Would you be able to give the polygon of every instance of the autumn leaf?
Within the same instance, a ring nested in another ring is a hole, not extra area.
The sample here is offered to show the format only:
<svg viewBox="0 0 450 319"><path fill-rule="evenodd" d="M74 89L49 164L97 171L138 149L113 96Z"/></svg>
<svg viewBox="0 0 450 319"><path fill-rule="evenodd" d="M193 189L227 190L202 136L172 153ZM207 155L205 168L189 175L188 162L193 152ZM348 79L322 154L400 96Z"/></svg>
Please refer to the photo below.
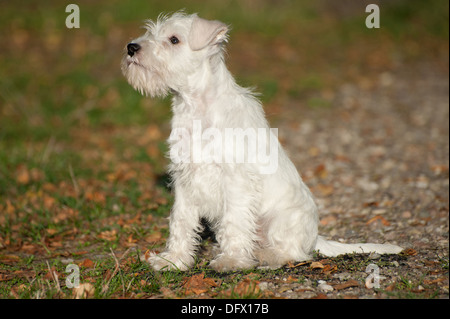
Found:
<svg viewBox="0 0 450 319"><path fill-rule="evenodd" d="M328 172L324 164L319 164L314 170L314 175L320 178L320 179L324 179L328 176Z"/></svg>
<svg viewBox="0 0 450 319"><path fill-rule="evenodd" d="M29 183L31 179L30 174L28 170L24 165L21 165L17 168L16 173L16 181L19 185L20 184L24 185Z"/></svg>
<svg viewBox="0 0 450 319"><path fill-rule="evenodd" d="M294 277L293 278L290 274L286 279L286 282L289 283L297 282L298 280L298 278Z"/></svg>
<svg viewBox="0 0 450 319"><path fill-rule="evenodd" d="M410 248L403 250L402 253L410 256L414 256L417 255L417 251L411 248Z"/></svg>
<svg viewBox="0 0 450 319"><path fill-rule="evenodd" d="M58 272L57 272L55 267L53 267L55 266L51 267L51 270L50 268L46 274L45 274L43 278L47 280L55 280L55 276L58 276Z"/></svg>
<svg viewBox="0 0 450 319"><path fill-rule="evenodd" d="M95 290L94 286L90 283L83 283L78 286L79 287L74 287L73 290L72 294L73 298L78 299L86 299L92 297L94 294Z"/></svg>
<svg viewBox="0 0 450 319"><path fill-rule="evenodd" d="M320 262L312 262L310 266L311 269L323 269L325 266Z"/></svg>
<svg viewBox="0 0 450 319"><path fill-rule="evenodd" d="M20 257L19 257L15 255L0 255L0 260L2 263L6 263L19 262L21 260Z"/></svg>
<svg viewBox="0 0 450 319"><path fill-rule="evenodd" d="M317 192L321 194L323 196L328 196L334 193L334 187L331 185L319 184L312 188L313 192Z"/></svg>
<svg viewBox="0 0 450 319"><path fill-rule="evenodd" d="M359 285L358 281L351 279L344 283L333 285L333 288L336 290L341 290L352 287L358 287Z"/></svg>
<svg viewBox="0 0 450 319"><path fill-rule="evenodd" d="M322 273L326 274L330 274L337 271L337 265L330 265L328 264L323 266L325 267L322 269Z"/></svg>
<svg viewBox="0 0 450 319"><path fill-rule="evenodd" d="M81 267L90 268L94 268L94 266L95 266L93 261L87 258L82 261L82 262L78 264Z"/></svg>
<svg viewBox="0 0 450 319"><path fill-rule="evenodd" d="M251 295L259 294L261 291L259 287L259 281L255 281L248 279L244 279L235 286L231 288L224 292L225 297L231 297L232 294L237 295L237 296L242 298Z"/></svg>
<svg viewBox="0 0 450 319"><path fill-rule="evenodd" d="M154 231L156 232L153 232L149 235L145 237L145 241L149 243L152 243L160 241L162 237L162 233L158 231Z"/></svg>
<svg viewBox="0 0 450 319"><path fill-rule="evenodd" d="M368 221L367 220L366 225L368 225L374 222L379 220L384 226L389 226L390 224L384 217L380 215L377 215L375 216Z"/></svg>
<svg viewBox="0 0 450 319"><path fill-rule="evenodd" d="M104 231L100 233L97 237L100 239L102 239L108 241L115 241L117 237L117 230L114 229L109 231Z"/></svg>
<svg viewBox="0 0 450 319"><path fill-rule="evenodd" d="M91 201L96 202L94 203L105 204L106 202L106 197L104 193L97 191L92 192L88 191L87 191L84 196L85 196L85 199Z"/></svg>
<svg viewBox="0 0 450 319"><path fill-rule="evenodd" d="M336 222L337 221L337 217L334 215L329 215L327 216L326 216L320 219L320 224L323 226L325 226L329 224L330 223L332 224Z"/></svg>
<svg viewBox="0 0 450 319"><path fill-rule="evenodd" d="M220 280L216 280L212 278L204 278L205 274L203 273L199 273L201 274L197 274L190 277L186 277L182 285L184 287L186 296L187 295L191 294L195 294L198 295L207 292L211 287L215 287L220 286L221 282Z"/></svg>

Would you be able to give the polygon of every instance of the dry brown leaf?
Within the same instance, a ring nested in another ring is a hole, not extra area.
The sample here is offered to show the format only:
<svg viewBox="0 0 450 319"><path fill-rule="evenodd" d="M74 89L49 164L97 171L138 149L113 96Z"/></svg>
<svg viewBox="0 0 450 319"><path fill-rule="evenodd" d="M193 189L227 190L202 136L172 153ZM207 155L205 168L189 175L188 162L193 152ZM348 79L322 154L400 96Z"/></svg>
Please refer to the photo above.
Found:
<svg viewBox="0 0 450 319"><path fill-rule="evenodd" d="M198 295L207 292L211 287L215 287L219 285L220 285L221 281L215 280L212 278L204 278L204 273L199 273L201 274L197 274L190 277L186 277L182 285L185 289L185 295L194 294Z"/></svg>
<svg viewBox="0 0 450 319"><path fill-rule="evenodd" d="M447 278L443 277L439 278L432 280L428 280L426 279L422 282L427 285L434 284L448 280L448 276Z"/></svg>
<svg viewBox="0 0 450 319"><path fill-rule="evenodd" d="M87 258L82 261L82 262L78 264L81 267L90 268L94 268L95 265L93 261Z"/></svg>
<svg viewBox="0 0 450 319"><path fill-rule="evenodd" d="M337 221L337 217L334 215L329 215L325 217L320 219L320 224L323 226L325 226L329 224L330 223L335 223Z"/></svg>
<svg viewBox="0 0 450 319"><path fill-rule="evenodd" d="M162 237L162 233L158 231L156 231L145 237L145 241L151 243L158 242Z"/></svg>
<svg viewBox="0 0 450 319"><path fill-rule="evenodd" d="M90 283L83 283L82 285L81 283L78 287L74 287L73 290L72 294L73 298L78 299L86 299L92 297L94 294L95 290L94 286Z"/></svg>
<svg viewBox="0 0 450 319"><path fill-rule="evenodd" d="M411 248L410 248L403 250L402 253L410 256L414 256L417 255L417 251Z"/></svg>
<svg viewBox="0 0 450 319"><path fill-rule="evenodd" d="M314 187L313 186L313 191L316 192L318 192L322 194L322 196L327 196L333 194L334 190L334 187L331 185L330 185L319 184Z"/></svg>
<svg viewBox="0 0 450 319"><path fill-rule="evenodd" d="M6 201L6 207L5 212L9 215L11 215L15 213L15 208L12 204L8 198Z"/></svg>
<svg viewBox="0 0 450 319"><path fill-rule="evenodd" d="M330 274L337 271L337 265L327 265L329 264L323 266L325 267L322 269L322 273L326 274Z"/></svg>
<svg viewBox="0 0 450 319"><path fill-rule="evenodd" d="M297 282L298 280L298 278L294 277L293 278L290 274L286 279L286 283L290 283Z"/></svg>
<svg viewBox="0 0 450 319"><path fill-rule="evenodd" d="M377 215L375 216L368 221L367 220L366 225L368 225L374 222L379 220L384 226L389 226L390 224L384 217L380 215Z"/></svg>
<svg viewBox="0 0 450 319"><path fill-rule="evenodd" d="M340 290L345 289L351 287L358 287L359 285L358 281L351 279L344 283L333 285L333 288L336 290Z"/></svg>
<svg viewBox="0 0 450 319"><path fill-rule="evenodd" d="M0 261L4 262L2 263L19 262L21 258L15 255L0 255Z"/></svg>
<svg viewBox="0 0 450 319"><path fill-rule="evenodd" d="M59 276L58 272L57 272L55 267L53 266L44 276L43 278L47 280L55 280L55 276L56 276L60 277Z"/></svg>
<svg viewBox="0 0 450 319"><path fill-rule="evenodd" d="M50 196L46 195L44 195L43 198L43 206L48 210L55 206L56 200L56 199Z"/></svg>
<svg viewBox="0 0 450 319"><path fill-rule="evenodd" d="M240 282L234 287L229 289L225 294L231 296L231 292L238 295L238 296L243 297L253 294L257 294L260 293L259 282L260 281L253 281L249 279L245 279Z"/></svg>
<svg viewBox="0 0 450 319"><path fill-rule="evenodd" d="M314 170L314 175L322 179L326 178L328 176L328 172L325 165L323 164L319 164Z"/></svg>
<svg viewBox="0 0 450 319"><path fill-rule="evenodd" d="M5 274L0 274L0 282L3 281L7 281L14 278L14 276Z"/></svg>
<svg viewBox="0 0 450 319"><path fill-rule="evenodd" d="M16 172L16 179L17 183L24 185L29 183L31 179L30 174L27 168L23 165L22 165L20 166L19 166Z"/></svg>
<svg viewBox="0 0 450 319"><path fill-rule="evenodd" d="M87 191L84 196L85 196L86 200L92 201L96 203L105 204L106 202L106 196L104 193L97 191L92 192L88 191Z"/></svg>
<svg viewBox="0 0 450 319"><path fill-rule="evenodd" d="M323 269L325 266L320 262L312 262L310 266L311 269Z"/></svg>
<svg viewBox="0 0 450 319"><path fill-rule="evenodd" d="M116 240L117 236L117 230L114 229L110 231L105 231L101 232L98 236L98 238L103 239L108 241L112 241Z"/></svg>

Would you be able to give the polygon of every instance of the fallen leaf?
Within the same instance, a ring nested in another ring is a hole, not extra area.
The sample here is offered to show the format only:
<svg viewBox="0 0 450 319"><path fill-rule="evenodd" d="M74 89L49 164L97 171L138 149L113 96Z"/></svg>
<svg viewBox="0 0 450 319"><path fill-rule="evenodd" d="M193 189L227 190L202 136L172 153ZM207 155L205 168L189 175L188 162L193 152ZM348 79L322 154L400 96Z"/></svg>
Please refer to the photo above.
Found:
<svg viewBox="0 0 450 319"><path fill-rule="evenodd" d="M375 216L368 221L367 220L366 225L368 225L374 222L379 220L384 226L389 226L390 224L384 217L380 215L377 215Z"/></svg>
<svg viewBox="0 0 450 319"><path fill-rule="evenodd" d="M92 297L94 294L95 290L94 286L90 283L83 283L78 286L73 288L72 296L76 299L86 299Z"/></svg>
<svg viewBox="0 0 450 319"><path fill-rule="evenodd" d="M15 255L0 255L0 261L4 263L17 262L19 262L21 258Z"/></svg>
<svg viewBox="0 0 450 319"><path fill-rule="evenodd" d="M411 248L410 248L403 250L402 253L410 256L414 256L417 255L417 251Z"/></svg>
<svg viewBox="0 0 450 319"><path fill-rule="evenodd" d="M176 298L176 294L174 293L173 289L171 289L167 287L162 287L161 286L160 291L163 295L165 298L169 298L172 299Z"/></svg>
<svg viewBox="0 0 450 319"><path fill-rule="evenodd" d="M328 171L326 170L326 166L323 164L319 164L314 170L314 175L322 179L326 178L328 175Z"/></svg>
<svg viewBox="0 0 450 319"><path fill-rule="evenodd" d="M336 290L340 290L345 289L351 287L358 287L359 285L358 281L351 279L344 283L333 285L333 288Z"/></svg>
<svg viewBox="0 0 450 319"><path fill-rule="evenodd" d="M244 279L244 280L240 282L235 286L227 290L224 294L227 296L231 296L232 294L233 293L240 297L246 297L250 295L258 294L260 293L259 282L260 281L253 281L249 279Z"/></svg>
<svg viewBox="0 0 450 319"><path fill-rule="evenodd" d="M310 266L311 269L323 269L325 266L320 262L312 262Z"/></svg>
<svg viewBox="0 0 450 319"><path fill-rule="evenodd" d="M158 231L156 231L145 237L145 241L149 243L151 243L158 242L162 237L162 233Z"/></svg>
<svg viewBox="0 0 450 319"><path fill-rule="evenodd" d="M204 273L199 273L201 274L197 274L190 277L185 277L182 285L185 289L185 295L194 294L198 295L207 292L211 287L215 287L219 285L220 285L221 281L220 280L216 280L212 278L204 278Z"/></svg>
<svg viewBox="0 0 450 319"><path fill-rule="evenodd" d="M90 268L94 268L94 266L95 266L93 261L87 258L82 261L82 262L78 264L81 267Z"/></svg>
<svg viewBox="0 0 450 319"><path fill-rule="evenodd" d="M326 274L330 274L337 271L337 265L327 265L329 264L323 266L325 267L322 269L322 273Z"/></svg>
<svg viewBox="0 0 450 319"><path fill-rule="evenodd" d="M106 202L106 196L104 193L97 191L91 192L87 191L85 194L85 199L92 201L96 203L105 204Z"/></svg>
<svg viewBox="0 0 450 319"><path fill-rule="evenodd" d="M292 277L290 274L286 279L286 283L290 283L297 282L298 280L298 278Z"/></svg>
<svg viewBox="0 0 450 319"><path fill-rule="evenodd" d="M109 241L115 241L117 237L117 230L114 229L109 231L104 231L99 234L98 237L98 238L103 239Z"/></svg>
<svg viewBox="0 0 450 319"><path fill-rule="evenodd" d="M12 204L8 198L6 201L6 207L5 212L9 215L11 215L15 213L15 208Z"/></svg>
<svg viewBox="0 0 450 319"><path fill-rule="evenodd" d="M448 165L432 165L431 168L434 174L438 175L439 174L445 173L449 171L449 169Z"/></svg>
<svg viewBox="0 0 450 319"><path fill-rule="evenodd" d="M330 215L320 219L320 224L323 226L325 226L329 224L329 223L333 223L332 224L336 222L337 221L337 217L334 215Z"/></svg>
<svg viewBox="0 0 450 319"><path fill-rule="evenodd" d="M52 236L54 235L59 231L53 228L48 228L45 230L48 236Z"/></svg>
<svg viewBox="0 0 450 319"><path fill-rule="evenodd" d="M321 193L322 196L328 196L334 193L334 187L331 185L329 185L319 184L314 187L313 188L313 192L317 192Z"/></svg>
<svg viewBox="0 0 450 319"><path fill-rule="evenodd" d="M16 173L16 179L17 183L24 185L29 183L31 178L28 170L24 165L20 165L17 170Z"/></svg>
<svg viewBox="0 0 450 319"><path fill-rule="evenodd" d="M438 283L441 282L448 280L448 276L447 278L443 277L442 278L438 278L433 280L428 280L426 279L422 282L427 285Z"/></svg>
<svg viewBox="0 0 450 319"><path fill-rule="evenodd" d="M394 290L396 286L396 283L394 283L385 288L385 291L389 291L390 292ZM367 288L367 283L366 286Z"/></svg>
<svg viewBox="0 0 450 319"><path fill-rule="evenodd" d="M14 276L5 274L0 274L0 282L3 281L7 281L14 278Z"/></svg>

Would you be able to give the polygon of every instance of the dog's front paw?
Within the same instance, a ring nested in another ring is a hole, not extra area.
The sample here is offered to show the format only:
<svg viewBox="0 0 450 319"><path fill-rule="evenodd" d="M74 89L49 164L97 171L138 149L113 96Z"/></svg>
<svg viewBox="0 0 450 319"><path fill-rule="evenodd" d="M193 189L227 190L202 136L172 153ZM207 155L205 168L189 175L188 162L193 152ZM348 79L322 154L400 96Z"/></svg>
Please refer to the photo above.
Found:
<svg viewBox="0 0 450 319"><path fill-rule="evenodd" d="M219 272L231 271L235 270L252 268L256 265L256 261L252 259L245 257L238 258L233 256L225 255L221 254L214 259L210 262L210 266L215 270Z"/></svg>
<svg viewBox="0 0 450 319"><path fill-rule="evenodd" d="M178 254L170 252L164 252L159 254L151 253L149 258L147 260L150 264L154 270L159 270L163 271L172 270L179 270L184 271L188 270L194 261L191 256L185 257L187 256L182 256Z"/></svg>

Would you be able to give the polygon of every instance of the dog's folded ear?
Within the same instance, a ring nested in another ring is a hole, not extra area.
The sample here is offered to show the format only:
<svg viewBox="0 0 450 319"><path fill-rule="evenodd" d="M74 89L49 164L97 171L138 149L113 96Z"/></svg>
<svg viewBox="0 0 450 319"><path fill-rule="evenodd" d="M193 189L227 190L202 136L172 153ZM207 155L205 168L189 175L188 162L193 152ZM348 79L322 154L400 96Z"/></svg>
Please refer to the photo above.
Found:
<svg viewBox="0 0 450 319"><path fill-rule="evenodd" d="M209 45L214 45L223 42L227 40L228 26L221 22L216 20L212 21L203 19L196 16L193 20L190 31L188 40L190 48L194 51L197 51L202 49Z"/></svg>

